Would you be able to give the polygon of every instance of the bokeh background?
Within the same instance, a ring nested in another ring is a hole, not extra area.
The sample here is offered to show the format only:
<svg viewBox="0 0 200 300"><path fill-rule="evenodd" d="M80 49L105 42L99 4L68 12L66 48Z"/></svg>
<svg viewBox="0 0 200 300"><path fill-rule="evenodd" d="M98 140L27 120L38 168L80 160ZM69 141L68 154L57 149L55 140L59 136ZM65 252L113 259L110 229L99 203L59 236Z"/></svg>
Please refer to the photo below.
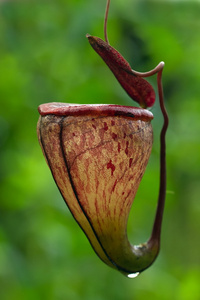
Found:
<svg viewBox="0 0 200 300"><path fill-rule="evenodd" d="M50 0L4 1L0 0L0 7L0 299L7 300L17 299L100 300L159 299L196 300L200 298L200 124L200 1L172 1L112 0L109 14L108 29L110 43L117 48L137 71L147 71L163 60L166 64L163 77L166 104L170 118L170 126L167 137L168 187L163 227L161 252L154 265L135 279L129 279L103 264L95 254L86 238L70 214L59 193L44 159L37 140L36 127L38 116L37 108L39 104L52 101L76 103L111 103L127 105L135 105L121 88L110 71L89 45L85 36L86 32L103 38L103 22L106 0ZM129 240L135 244L148 240L155 212L158 190L159 166L159 132L162 125L162 118L158 105L153 108L154 146L149 164L132 208L128 226ZM156 89L156 78L151 78L151 82Z"/></svg>

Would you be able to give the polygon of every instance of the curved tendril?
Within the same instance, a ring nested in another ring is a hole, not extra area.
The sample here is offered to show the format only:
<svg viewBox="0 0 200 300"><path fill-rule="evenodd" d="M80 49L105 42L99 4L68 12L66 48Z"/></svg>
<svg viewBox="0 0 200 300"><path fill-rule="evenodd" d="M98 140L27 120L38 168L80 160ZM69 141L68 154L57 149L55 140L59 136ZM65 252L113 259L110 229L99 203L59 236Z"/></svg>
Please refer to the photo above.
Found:
<svg viewBox="0 0 200 300"><path fill-rule="evenodd" d="M166 140L166 134L169 122L168 115L164 103L164 97L162 83L162 74L164 66L164 62L160 62L155 68L147 72L139 72L132 70L133 75L141 77L148 77L153 75L157 73L157 81L159 100L161 110L164 120L163 126L161 130L160 137L160 183L158 201L156 213L153 227L152 231L151 236L147 243L150 248L157 245L159 251L160 243L161 229L165 202L166 190L166 143L165 138Z"/></svg>
<svg viewBox="0 0 200 300"><path fill-rule="evenodd" d="M165 138L166 140L166 134L169 122L168 116L164 103L164 97L162 83L162 73L164 66L164 62L162 62L157 65L157 67L150 71L145 73L142 73L147 77L153 75L157 73L157 81L159 100L161 110L164 120L163 126L161 130L160 137L160 183L158 201L156 213L153 227L152 231L151 236L148 242L149 247L154 246L156 243L159 249L160 243L161 229L165 202L166 190L166 143Z"/></svg>
<svg viewBox="0 0 200 300"><path fill-rule="evenodd" d="M106 9L104 23L104 35L106 43L109 44L107 33L107 27L108 15L110 3L110 0L107 0Z"/></svg>
<svg viewBox="0 0 200 300"><path fill-rule="evenodd" d="M157 80L159 99L161 111L163 116L164 120L163 126L160 135L160 184L158 202L157 209L154 222L152 233L150 238L148 242L150 244L157 242L159 244L160 244L160 240L162 221L165 202L166 188L166 143L165 138L166 140L166 134L169 122L168 116L164 103L164 99L162 83L162 73L164 65L163 66L158 72L157 76Z"/></svg>
<svg viewBox="0 0 200 300"><path fill-rule="evenodd" d="M132 73L136 76L143 77L149 77L157 73L158 73L163 70L165 64L162 60L155 68L147 72L139 72L132 69Z"/></svg>

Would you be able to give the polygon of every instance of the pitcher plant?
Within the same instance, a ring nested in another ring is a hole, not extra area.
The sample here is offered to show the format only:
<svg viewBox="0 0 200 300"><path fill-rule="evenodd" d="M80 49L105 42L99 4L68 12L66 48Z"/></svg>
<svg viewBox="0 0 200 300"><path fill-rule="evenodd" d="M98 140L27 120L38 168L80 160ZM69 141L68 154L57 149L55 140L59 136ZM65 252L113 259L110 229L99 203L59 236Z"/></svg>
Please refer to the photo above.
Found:
<svg viewBox="0 0 200 300"><path fill-rule="evenodd" d="M84 105L60 103L50 103L39 105L40 116L37 127L38 137L44 156L59 190L73 216L84 232L96 253L104 263L131 278L135 277L150 266L156 258L159 252L162 220L166 193L166 170L165 137L168 125L168 116L164 105L162 81L163 62L159 63L155 69L145 73L135 71L116 49L110 46L107 35L107 23L110 0L107 0L104 27L105 40L87 34L88 41L109 67L121 85L131 98L141 106L137 107L114 105ZM147 242L136 245L131 245L127 237L127 223L130 210L150 156L153 142L153 134L151 122L153 118L153 114L147 108L152 107L155 101L155 93L153 87L144 78L157 74L157 85L160 106L164 121L160 136L160 186L156 213L151 235Z"/></svg>

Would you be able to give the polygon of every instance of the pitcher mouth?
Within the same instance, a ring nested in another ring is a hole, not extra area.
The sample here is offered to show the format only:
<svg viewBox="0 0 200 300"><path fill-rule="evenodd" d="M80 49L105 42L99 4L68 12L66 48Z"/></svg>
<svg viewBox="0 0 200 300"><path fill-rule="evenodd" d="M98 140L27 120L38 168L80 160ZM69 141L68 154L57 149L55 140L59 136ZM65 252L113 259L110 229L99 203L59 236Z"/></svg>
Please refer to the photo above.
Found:
<svg viewBox="0 0 200 300"><path fill-rule="evenodd" d="M149 110L138 107L126 106L121 105L103 104L74 104L58 102L52 102L50 103L46 103L39 106L38 110L41 116L49 115L66 116L79 116L83 115L102 116L121 116L138 120L147 121L151 121L153 118L153 114Z"/></svg>

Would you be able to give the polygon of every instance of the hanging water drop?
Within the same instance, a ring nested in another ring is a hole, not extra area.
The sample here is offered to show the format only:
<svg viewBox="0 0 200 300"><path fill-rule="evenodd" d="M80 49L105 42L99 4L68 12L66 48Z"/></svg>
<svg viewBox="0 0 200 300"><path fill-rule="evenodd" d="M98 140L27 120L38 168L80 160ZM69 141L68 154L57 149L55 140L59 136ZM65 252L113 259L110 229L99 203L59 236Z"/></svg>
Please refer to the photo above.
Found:
<svg viewBox="0 0 200 300"><path fill-rule="evenodd" d="M139 272L135 272L137 273L132 273L127 275L128 278L134 278L139 277L137 276L141 273Z"/></svg>

